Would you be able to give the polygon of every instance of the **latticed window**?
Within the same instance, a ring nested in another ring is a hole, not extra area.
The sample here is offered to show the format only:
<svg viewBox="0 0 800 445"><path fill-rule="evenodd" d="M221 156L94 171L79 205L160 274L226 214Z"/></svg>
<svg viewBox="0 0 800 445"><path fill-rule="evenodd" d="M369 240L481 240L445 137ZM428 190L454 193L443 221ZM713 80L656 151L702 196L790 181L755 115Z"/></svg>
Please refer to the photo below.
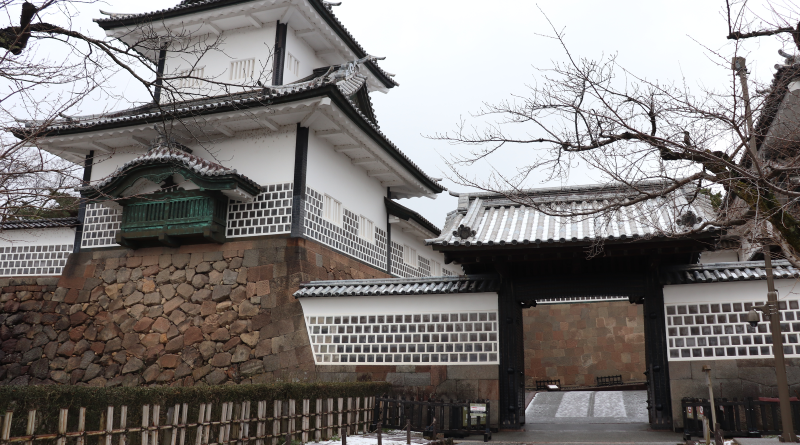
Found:
<svg viewBox="0 0 800 445"><path fill-rule="evenodd" d="M359 218L359 236L363 239L369 242L374 243L375 237L374 223L370 220L362 215Z"/></svg>
<svg viewBox="0 0 800 445"><path fill-rule="evenodd" d="M255 66L255 61L254 57L249 59L239 60L231 62L230 71L230 80L251 80L254 78Z"/></svg>
<svg viewBox="0 0 800 445"><path fill-rule="evenodd" d="M296 76L299 76L299 60L294 56L290 53L287 53L286 60L286 71L292 73Z"/></svg>
<svg viewBox="0 0 800 445"><path fill-rule="evenodd" d="M417 252L415 249L407 245L404 245L403 252L403 259L405 263L413 267L418 267L419 263Z"/></svg>
<svg viewBox="0 0 800 445"><path fill-rule="evenodd" d="M341 227L342 223L342 204L338 201L328 195L325 195L323 208L324 212L324 218L329 221Z"/></svg>
<svg viewBox="0 0 800 445"><path fill-rule="evenodd" d="M189 70L183 70L177 73L178 78L179 76L178 83L179 88L199 88L203 82L200 79L204 78L204 67L199 67Z"/></svg>

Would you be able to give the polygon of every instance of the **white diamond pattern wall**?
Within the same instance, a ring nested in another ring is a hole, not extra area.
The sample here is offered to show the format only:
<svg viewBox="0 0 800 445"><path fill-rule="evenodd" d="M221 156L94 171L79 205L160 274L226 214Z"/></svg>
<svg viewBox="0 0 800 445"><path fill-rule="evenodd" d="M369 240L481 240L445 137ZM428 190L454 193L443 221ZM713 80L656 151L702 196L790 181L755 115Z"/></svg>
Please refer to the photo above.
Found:
<svg viewBox="0 0 800 445"><path fill-rule="evenodd" d="M88 203L86 207L81 248L92 248L112 246L117 246L116 239L116 234L120 228L122 216L122 209L118 204L111 202L106 202L102 203Z"/></svg>
<svg viewBox="0 0 800 445"><path fill-rule="evenodd" d="M670 361L714 359L772 358L772 339L768 323L763 320L754 328L747 323L747 313L755 306L765 304L761 302L741 302L705 304L665 304ZM784 351L787 357L800 357L800 305L798 300L780 301L781 329L783 333Z"/></svg>
<svg viewBox="0 0 800 445"><path fill-rule="evenodd" d="M306 192L305 215L305 235L313 239L365 262L382 270L386 269L386 232L379 228L375 228L375 242L371 243L358 235L358 227L359 215L344 208L342 226L337 225L323 218L323 195L307 186Z"/></svg>
<svg viewBox="0 0 800 445"><path fill-rule="evenodd" d="M229 200L226 233L226 237L231 238L290 233L291 227L292 197L292 183L271 184L251 202L245 202L233 200Z"/></svg>
<svg viewBox="0 0 800 445"><path fill-rule="evenodd" d="M0 247L0 276L6 277L17 276L60 275L69 255L73 250L73 244L66 244L62 245L51 245Z"/></svg>
<svg viewBox="0 0 800 445"><path fill-rule="evenodd" d="M498 352L497 311L466 311L461 313L427 313L396 315L391 314L348 316L306 316L306 324L317 365L347 363L378 364L390 363L429 364L439 363L454 364L498 364Z"/></svg>

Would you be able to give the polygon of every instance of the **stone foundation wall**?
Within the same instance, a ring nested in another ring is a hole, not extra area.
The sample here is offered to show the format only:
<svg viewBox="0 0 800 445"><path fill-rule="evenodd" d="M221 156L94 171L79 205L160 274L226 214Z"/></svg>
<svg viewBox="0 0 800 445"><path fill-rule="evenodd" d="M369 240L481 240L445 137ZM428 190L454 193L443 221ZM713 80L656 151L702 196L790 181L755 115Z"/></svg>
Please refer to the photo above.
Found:
<svg viewBox="0 0 800 445"><path fill-rule="evenodd" d="M669 367L673 414L673 423L676 428L683 428L681 399L685 397L708 398L709 394L705 373L701 370L705 364L711 367L710 374L715 398L777 397L777 381L773 359L763 359L705 360L670 362ZM785 360L790 396L800 396L800 359L789 357Z"/></svg>
<svg viewBox="0 0 800 445"><path fill-rule="evenodd" d="M595 385L597 376L622 375L623 382L644 381L645 362L644 323L641 305L633 305L626 301L540 305L523 311L526 386L535 387L535 380L560 379L563 385Z"/></svg>
<svg viewBox="0 0 800 445"><path fill-rule="evenodd" d="M378 278L388 275L312 241L277 237L250 241L165 248L86 251L71 256L62 277L0 279L0 385L62 384L100 386L172 385L177 386L235 383L263 383L277 380L304 381L387 381L393 383L396 393L421 397L440 395L462 399L488 398L496 408L498 397L498 365L433 366L315 366L300 303L292 295L303 281Z"/></svg>
<svg viewBox="0 0 800 445"><path fill-rule="evenodd" d="M316 374L300 304L292 295L302 280L384 278L384 273L308 240L273 237L250 241L165 248L86 251L71 256L62 277L0 279L0 384L63 384L105 386L154 384L179 385L266 382L278 379L315 380Z"/></svg>

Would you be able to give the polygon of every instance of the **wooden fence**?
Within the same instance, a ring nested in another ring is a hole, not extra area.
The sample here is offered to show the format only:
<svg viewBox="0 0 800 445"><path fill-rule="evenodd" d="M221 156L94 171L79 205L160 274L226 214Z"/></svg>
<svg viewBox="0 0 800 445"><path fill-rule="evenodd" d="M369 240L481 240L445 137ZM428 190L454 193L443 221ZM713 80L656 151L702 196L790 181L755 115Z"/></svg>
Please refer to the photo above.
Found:
<svg viewBox="0 0 800 445"><path fill-rule="evenodd" d="M109 406L94 419L88 419L92 424L100 426L98 430L87 430L87 408L59 409L56 431L37 431L43 424L36 409L28 411L26 422L15 419L12 410L0 417L0 445L23 443L27 445L40 445L44 443L58 445L138 445L139 440L142 445L220 445L224 444L275 445L284 443L286 436L304 442L325 440L340 435L345 427L348 435L366 431L372 421L374 397L305 400L225 402L215 407L210 403L195 405L184 403L171 406L143 405L140 412L133 413L128 406ZM196 422L188 423L196 417Z"/></svg>

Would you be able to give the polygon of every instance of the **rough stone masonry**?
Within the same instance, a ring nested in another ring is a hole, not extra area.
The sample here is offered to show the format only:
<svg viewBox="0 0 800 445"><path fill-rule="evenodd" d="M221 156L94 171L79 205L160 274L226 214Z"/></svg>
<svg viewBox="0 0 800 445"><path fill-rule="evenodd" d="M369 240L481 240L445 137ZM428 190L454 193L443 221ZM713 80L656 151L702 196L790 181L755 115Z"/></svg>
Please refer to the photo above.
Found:
<svg viewBox="0 0 800 445"><path fill-rule="evenodd" d="M300 282L315 279L363 279L387 275L315 243L295 239L269 238L255 241L135 250L118 248L72 255L62 277L0 279L0 384L61 384L105 386L152 384L182 385L267 382L276 379L315 379L315 369L300 305L291 294Z"/></svg>

